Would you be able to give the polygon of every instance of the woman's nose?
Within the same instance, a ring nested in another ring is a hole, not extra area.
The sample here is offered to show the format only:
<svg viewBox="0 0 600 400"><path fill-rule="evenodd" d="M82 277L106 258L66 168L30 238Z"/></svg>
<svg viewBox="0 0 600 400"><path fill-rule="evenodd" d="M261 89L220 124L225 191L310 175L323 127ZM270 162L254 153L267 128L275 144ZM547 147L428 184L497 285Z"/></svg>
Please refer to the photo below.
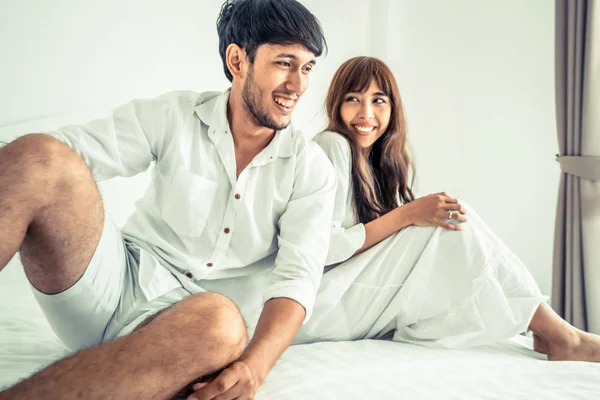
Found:
<svg viewBox="0 0 600 400"><path fill-rule="evenodd" d="M370 119L374 117L373 108L371 104L369 103L370 104L365 104L361 106L359 117L361 118Z"/></svg>

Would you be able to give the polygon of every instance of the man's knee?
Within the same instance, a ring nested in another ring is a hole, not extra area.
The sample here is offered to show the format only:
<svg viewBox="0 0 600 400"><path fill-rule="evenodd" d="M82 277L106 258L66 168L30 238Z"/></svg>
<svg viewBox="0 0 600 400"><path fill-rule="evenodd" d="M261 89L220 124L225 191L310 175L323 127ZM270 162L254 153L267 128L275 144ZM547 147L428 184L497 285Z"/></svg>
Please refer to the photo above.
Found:
<svg viewBox="0 0 600 400"><path fill-rule="evenodd" d="M67 145L46 134L28 134L17 139L5 147L3 156L10 158L13 165L18 166L14 171L21 176L27 176L26 180L20 182L29 182L36 187L41 183L47 185L47 189L58 188L63 192L71 188L81 190L82 181L94 182L92 176L83 159Z"/></svg>
<svg viewBox="0 0 600 400"><path fill-rule="evenodd" d="M241 354L247 344L247 328L240 312L236 305L228 298L217 293L205 292L188 297L156 316L153 320L161 320L168 325L172 325L179 331L191 335L196 335L222 349L229 349L235 358Z"/></svg>
<svg viewBox="0 0 600 400"><path fill-rule="evenodd" d="M196 311L209 314L206 319L211 322L209 329L214 337L219 338L223 345L241 349L240 352L244 349L247 341L247 327L239 310L235 303L228 298L218 293L206 292L194 295L189 298L190 306L192 312ZM203 329L208 328L204 326Z"/></svg>

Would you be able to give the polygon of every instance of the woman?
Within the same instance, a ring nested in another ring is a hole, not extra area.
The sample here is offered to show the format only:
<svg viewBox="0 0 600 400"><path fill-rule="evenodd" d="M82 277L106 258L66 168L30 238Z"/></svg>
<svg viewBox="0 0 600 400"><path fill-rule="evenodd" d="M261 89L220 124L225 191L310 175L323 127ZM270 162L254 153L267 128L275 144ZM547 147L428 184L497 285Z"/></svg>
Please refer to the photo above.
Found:
<svg viewBox="0 0 600 400"><path fill-rule="evenodd" d="M462 347L485 344L508 338L528 329L534 332L534 348L552 360L571 360L600 361L600 337L576 329L563 320L549 307L531 275L522 263L490 230L470 207L443 192L415 199L409 178L414 170L407 148L405 122L397 84L389 68L382 61L368 57L357 57L346 62L337 71L329 89L326 105L329 122L328 130L314 138L329 157L338 175L338 187L328 264L320 292L334 292L348 274L347 288L376 291L340 295L346 298L344 308L346 315L352 315L354 310L362 316L351 319L365 322L369 313L379 315L361 332L353 331L353 338L377 336L393 329L395 340L414 342L431 346ZM325 316L332 313L314 311L316 315ZM369 302L370 313L360 302ZM347 303L350 297L354 297L355 305ZM322 328L324 320L314 322Z"/></svg>

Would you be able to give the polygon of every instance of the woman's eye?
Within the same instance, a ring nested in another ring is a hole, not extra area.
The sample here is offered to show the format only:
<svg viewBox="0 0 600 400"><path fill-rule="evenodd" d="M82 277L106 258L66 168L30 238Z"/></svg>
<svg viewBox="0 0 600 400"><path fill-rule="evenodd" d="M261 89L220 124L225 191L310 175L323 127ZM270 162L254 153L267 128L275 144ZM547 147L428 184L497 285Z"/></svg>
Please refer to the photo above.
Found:
<svg viewBox="0 0 600 400"><path fill-rule="evenodd" d="M374 103L378 104L382 104L386 102L384 99L380 98L376 98L375 100L374 98Z"/></svg>
<svg viewBox="0 0 600 400"><path fill-rule="evenodd" d="M347 97L346 100L348 102L357 102L359 101L357 97L351 96L349 97Z"/></svg>

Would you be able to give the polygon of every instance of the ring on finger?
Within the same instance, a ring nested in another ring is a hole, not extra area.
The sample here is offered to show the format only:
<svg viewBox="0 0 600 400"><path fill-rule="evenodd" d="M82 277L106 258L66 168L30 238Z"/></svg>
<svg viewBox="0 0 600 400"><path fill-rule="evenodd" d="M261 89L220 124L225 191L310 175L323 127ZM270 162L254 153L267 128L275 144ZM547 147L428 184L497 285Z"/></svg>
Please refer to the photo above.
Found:
<svg viewBox="0 0 600 400"><path fill-rule="evenodd" d="M448 219L450 220L454 219L452 217L453 215L453 211L450 210L448 213Z"/></svg>

